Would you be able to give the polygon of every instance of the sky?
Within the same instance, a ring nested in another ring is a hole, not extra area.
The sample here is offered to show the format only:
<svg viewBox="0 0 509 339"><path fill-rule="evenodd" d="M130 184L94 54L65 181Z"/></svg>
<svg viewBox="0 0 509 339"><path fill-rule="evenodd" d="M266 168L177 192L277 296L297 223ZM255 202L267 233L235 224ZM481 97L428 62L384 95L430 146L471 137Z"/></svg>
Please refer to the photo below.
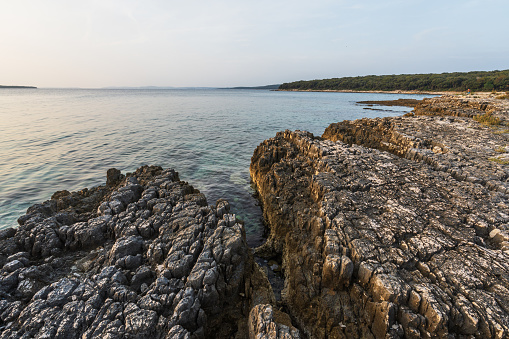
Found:
<svg viewBox="0 0 509 339"><path fill-rule="evenodd" d="M377 74L435 73L480 70L500 70L509 68L509 0L424 1L336 0L269 0L218 0L212 1L134 0L0 0L0 85L30 85L40 87L67 87L96 88L112 86L150 86L201 87L257 86L302 80Z"/></svg>

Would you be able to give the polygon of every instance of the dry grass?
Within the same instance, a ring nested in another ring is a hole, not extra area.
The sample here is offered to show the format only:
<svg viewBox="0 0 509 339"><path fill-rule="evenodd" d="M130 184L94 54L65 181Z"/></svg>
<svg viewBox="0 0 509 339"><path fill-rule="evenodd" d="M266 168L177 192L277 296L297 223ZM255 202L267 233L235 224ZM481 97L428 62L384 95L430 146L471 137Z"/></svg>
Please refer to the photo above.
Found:
<svg viewBox="0 0 509 339"><path fill-rule="evenodd" d="M473 117L474 120L482 124L490 126L495 125L500 125L501 121L500 119L487 113L482 115L477 115Z"/></svg>

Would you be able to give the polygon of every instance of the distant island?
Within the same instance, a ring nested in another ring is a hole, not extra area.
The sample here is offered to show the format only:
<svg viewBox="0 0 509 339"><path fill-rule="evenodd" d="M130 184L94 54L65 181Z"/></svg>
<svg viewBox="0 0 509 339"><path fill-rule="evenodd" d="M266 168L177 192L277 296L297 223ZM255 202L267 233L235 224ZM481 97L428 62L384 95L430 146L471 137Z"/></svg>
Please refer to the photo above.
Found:
<svg viewBox="0 0 509 339"><path fill-rule="evenodd" d="M237 87L225 88L228 89L248 89L267 90L275 90L280 89L281 84L274 84L272 85L259 86L249 87L246 86L242 87Z"/></svg>
<svg viewBox="0 0 509 339"><path fill-rule="evenodd" d="M288 83L283 83L278 90L293 91L397 91L454 91L458 92L470 90L473 91L509 91L509 70L482 71L461 72L434 74L412 74L390 75L374 75L325 79L319 80L299 81Z"/></svg>
<svg viewBox="0 0 509 339"><path fill-rule="evenodd" d="M16 89L35 89L38 87L30 86L10 86L0 85L0 88L11 89L15 88Z"/></svg>

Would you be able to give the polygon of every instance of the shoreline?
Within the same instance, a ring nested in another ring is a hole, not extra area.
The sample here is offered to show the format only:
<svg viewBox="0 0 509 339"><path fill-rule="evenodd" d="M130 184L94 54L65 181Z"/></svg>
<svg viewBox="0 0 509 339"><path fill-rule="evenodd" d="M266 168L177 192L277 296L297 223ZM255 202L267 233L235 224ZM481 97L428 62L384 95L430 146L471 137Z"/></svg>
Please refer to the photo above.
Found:
<svg viewBox="0 0 509 339"><path fill-rule="evenodd" d="M290 92L320 92L343 93L364 93L387 94L416 94L439 95L456 94L460 94L463 92L449 92L427 91L405 91L401 90L391 91L373 90L369 91L351 90L293 90L295 89L289 90L282 90L278 89L277 91Z"/></svg>
<svg viewBox="0 0 509 339"><path fill-rule="evenodd" d="M509 309L503 305L509 305L509 181L509 100L490 99L488 95L462 98L447 96L423 99L412 114L399 117L354 120L331 124L321 137L302 131L285 131L262 143L254 152L250 172L262 202L264 217L270 228L268 241L254 252L261 256L281 257L286 280L283 301L299 328L310 337L322 338L338 333L345 337L372 337L380 338L470 336L480 339L509 336ZM479 119L487 115L494 120ZM488 284L501 289L485 288Z"/></svg>
<svg viewBox="0 0 509 339"><path fill-rule="evenodd" d="M397 117L352 120L330 124L321 137L302 131L284 131L261 143L253 152L250 170L270 232L266 243L253 250L247 246L245 228L225 199L209 205L204 195L180 178L176 171L147 165L123 176L117 169L108 170L106 184L77 192L57 191L48 201L31 206L19 220L20 227L0 230L0 331L4 337L59 335L69 337L118 335L144 337L187 336L220 338L270 336L272 329L288 338L363 337L389 338L466 336L480 338L506 337L509 331L509 255L509 101L491 98L491 94L462 97L448 95L420 100L412 113ZM276 272L285 278L273 287L268 278ZM255 255L267 260L268 266L259 267Z"/></svg>
<svg viewBox="0 0 509 339"><path fill-rule="evenodd" d="M365 93L388 94L412 94L435 95L465 95L466 97L466 92L446 91L424 91L402 90L388 91L376 90L370 91L348 90L293 90L295 89L289 90L283 90L279 89L275 91L290 92L322 92L345 93ZM493 94L490 92L473 92L472 96L480 95L484 96ZM497 95L504 93L505 92L497 92Z"/></svg>

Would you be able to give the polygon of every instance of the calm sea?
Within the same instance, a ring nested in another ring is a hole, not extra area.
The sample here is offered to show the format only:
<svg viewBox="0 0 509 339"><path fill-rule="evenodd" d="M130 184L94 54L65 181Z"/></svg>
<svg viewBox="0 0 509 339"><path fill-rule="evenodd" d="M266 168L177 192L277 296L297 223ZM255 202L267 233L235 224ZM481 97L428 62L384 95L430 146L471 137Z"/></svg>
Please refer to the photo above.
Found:
<svg viewBox="0 0 509 339"><path fill-rule="evenodd" d="M165 168L171 167L180 173L180 179L189 182L205 194L210 205L220 198L228 199L238 217L245 220L248 237L252 245L258 241L263 229L260 211L250 186L249 165L253 151L258 144L282 130L302 129L320 136L329 124L347 119L401 115L410 108L392 107L382 110L369 110L355 102L363 100L388 100L400 98L424 98L420 95L295 92L282 92L254 90L196 89L126 89L0 89L0 228L17 226L16 220L30 205L49 199L53 192L65 189L71 191L104 183L107 169L115 167L125 172L133 171L141 165L159 165Z"/></svg>

